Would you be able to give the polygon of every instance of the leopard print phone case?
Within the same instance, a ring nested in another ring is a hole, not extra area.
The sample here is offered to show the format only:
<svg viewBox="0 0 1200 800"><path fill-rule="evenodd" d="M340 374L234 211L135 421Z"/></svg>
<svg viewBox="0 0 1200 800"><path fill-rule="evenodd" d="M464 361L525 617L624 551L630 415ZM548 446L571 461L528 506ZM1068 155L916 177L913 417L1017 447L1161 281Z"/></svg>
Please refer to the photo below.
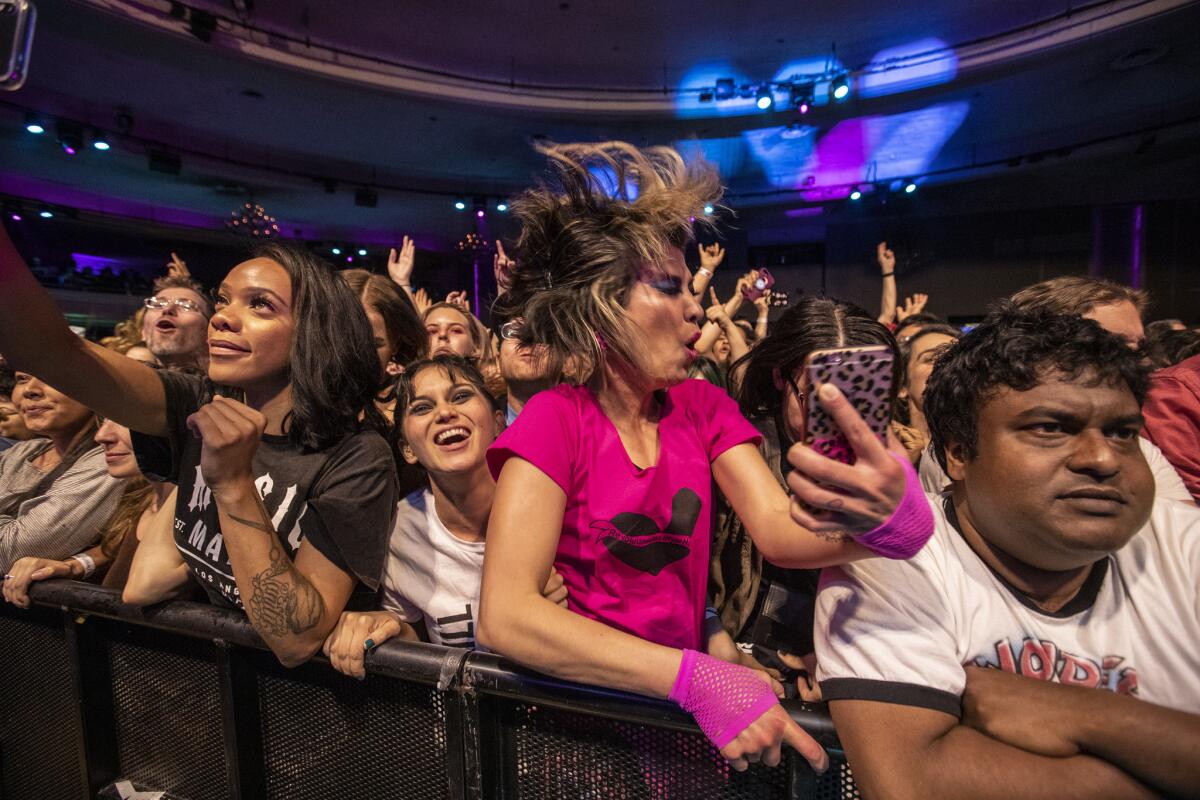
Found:
<svg viewBox="0 0 1200 800"><path fill-rule="evenodd" d="M871 430L884 442L891 418L894 357L892 350L885 345L816 351L810 355L806 369L809 391L807 403L805 440L814 451L849 465L855 462L854 451L832 417L815 398L815 388L824 383L833 383L847 397Z"/></svg>

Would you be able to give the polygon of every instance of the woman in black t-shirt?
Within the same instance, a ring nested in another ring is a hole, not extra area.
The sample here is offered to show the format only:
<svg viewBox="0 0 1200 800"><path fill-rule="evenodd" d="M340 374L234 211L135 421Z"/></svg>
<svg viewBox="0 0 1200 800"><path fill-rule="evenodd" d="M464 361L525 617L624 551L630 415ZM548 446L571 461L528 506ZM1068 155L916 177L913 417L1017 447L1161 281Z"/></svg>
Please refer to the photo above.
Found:
<svg viewBox="0 0 1200 800"><path fill-rule="evenodd" d="M377 587L398 496L394 465L378 428L384 425L373 402L379 371L368 321L356 296L323 262L300 250L272 243L230 271L216 293L216 310L209 324L209 378L160 372L72 335L50 296L38 284L5 234L0 233L0 350L16 365L33 364L40 376L137 433L134 444L144 473L179 484L173 542L143 543L131 572L149 569L173 582L187 579L182 563L216 603L244 608L252 624L284 665L301 664L317 651L360 584L369 592Z"/></svg>

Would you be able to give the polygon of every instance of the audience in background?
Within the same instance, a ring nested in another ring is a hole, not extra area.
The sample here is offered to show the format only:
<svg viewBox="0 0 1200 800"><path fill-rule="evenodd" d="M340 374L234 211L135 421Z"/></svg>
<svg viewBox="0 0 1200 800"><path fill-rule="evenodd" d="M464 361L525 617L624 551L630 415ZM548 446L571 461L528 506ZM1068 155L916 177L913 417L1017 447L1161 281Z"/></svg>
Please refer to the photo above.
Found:
<svg viewBox="0 0 1200 800"><path fill-rule="evenodd" d="M484 343L472 315L457 305L447 302L440 302L431 305L425 310L422 316L428 338L428 351L431 356L442 355L453 355L468 359L478 359L483 351Z"/></svg>
<svg viewBox="0 0 1200 800"><path fill-rule="evenodd" d="M36 434L29 430L11 397L15 386L15 373L7 366L0 366L0 452L7 449L18 442L34 438Z"/></svg>
<svg viewBox="0 0 1200 800"><path fill-rule="evenodd" d="M97 424L93 410L26 372L17 372L12 399L27 428L38 437L14 445L0 453L0 571L7 573L17 559L30 555L62 560L93 545L120 498L124 481L111 477L105 468L104 450L93 442Z"/></svg>
<svg viewBox="0 0 1200 800"><path fill-rule="evenodd" d="M1194 500L1200 504L1200 355L1194 355L1173 366L1156 372L1151 376L1150 388L1142 409L1145 418L1144 441L1152 443L1175 469Z"/></svg>
<svg viewBox="0 0 1200 800"><path fill-rule="evenodd" d="M1160 369L1172 366L1200 353L1200 332L1195 331L1170 329L1154 332L1148 327L1145 351L1153 366Z"/></svg>
<svg viewBox="0 0 1200 800"><path fill-rule="evenodd" d="M531 398L540 391L550 388L553 384L548 372L547 357L547 347L539 344L521 344L520 337L524 319L520 317L504 320L496 314L496 334L499 339L498 356L497 361L499 370L506 387L506 425L511 425Z"/></svg>
<svg viewBox="0 0 1200 800"><path fill-rule="evenodd" d="M146 475L180 485L173 529L177 551L163 563L151 563L139 546L129 582L141 566L175 577L183 561L216 604L244 608L252 625L284 665L300 664L318 651L353 594L369 602L383 568L388 534L398 498L395 468L383 435L386 425L374 404L381 369L360 299L323 263L303 251L272 243L230 271L216 293L216 310L209 324L209 378L153 369L71 335L49 296L35 281L5 235L0 240L0 348L17 365L36 362L40 373L134 432L134 449L156 462ZM165 317L190 326L204 311L179 305L191 289L171 287L158 314L147 313L152 326ZM233 388L241 399L216 394L216 385ZM65 552L35 554L60 558L78 549Z"/></svg>
<svg viewBox="0 0 1200 800"><path fill-rule="evenodd" d="M945 324L931 323L917 329L906 337L905 341L899 345L900 365L899 375L901 382L897 398L897 418L899 422L917 431L927 443L929 431L924 412L923 397L926 385L937 357L960 336L958 329ZM918 450L926 446L923 442Z"/></svg>
<svg viewBox="0 0 1200 800"><path fill-rule="evenodd" d="M877 559L830 569L822 576L815 629L820 684L863 796L1006 797L1060 793L1106 798L1193 795L1200 781L1200 651L1193 645L1199 637L1200 516L1193 507L1155 498L1154 481L1137 443L1146 378L1137 354L1093 321L1039 311L1022 312L1004 309L948 349L930 379L924 398L937 457L952 481L951 491L935 507L938 529L927 547L908 562Z"/></svg>
<svg viewBox="0 0 1200 800"><path fill-rule="evenodd" d="M154 295L145 299L145 313L142 331L146 347L162 366L205 369L208 359L206 333L212 308L202 286L186 275L175 274L157 278L154 283Z"/></svg>

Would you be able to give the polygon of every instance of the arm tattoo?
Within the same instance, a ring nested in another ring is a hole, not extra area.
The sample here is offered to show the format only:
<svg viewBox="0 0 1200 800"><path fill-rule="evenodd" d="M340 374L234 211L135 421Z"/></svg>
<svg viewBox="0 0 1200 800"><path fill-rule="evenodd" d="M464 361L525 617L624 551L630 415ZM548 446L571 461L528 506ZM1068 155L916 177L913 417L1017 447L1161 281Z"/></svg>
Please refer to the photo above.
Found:
<svg viewBox="0 0 1200 800"><path fill-rule="evenodd" d="M320 594L305 577L294 570L289 578L280 579L294 565L275 543L269 552L270 565L264 570L255 575L252 580L252 592L246 604L253 616L253 620L264 632L277 637L305 632L316 626L321 619L324 604Z"/></svg>
<svg viewBox="0 0 1200 800"><path fill-rule="evenodd" d="M276 532L270 524L262 521L269 518L260 498L256 497L261 516L257 521L228 514L231 520L269 535L271 543L269 554L270 565L252 577L252 591L245 605L256 627L266 634L277 637L300 634L316 626L322 618L324 605L321 595L302 574L294 570L287 576L293 563L280 547Z"/></svg>

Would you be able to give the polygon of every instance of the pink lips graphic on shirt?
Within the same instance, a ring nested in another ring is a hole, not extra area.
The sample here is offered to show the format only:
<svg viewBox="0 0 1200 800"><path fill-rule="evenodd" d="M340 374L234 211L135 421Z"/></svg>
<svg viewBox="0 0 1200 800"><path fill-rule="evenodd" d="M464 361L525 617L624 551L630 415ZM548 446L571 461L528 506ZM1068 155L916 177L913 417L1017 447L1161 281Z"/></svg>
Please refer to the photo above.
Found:
<svg viewBox="0 0 1200 800"><path fill-rule="evenodd" d="M634 512L621 512L611 519L594 521L590 527L597 532L609 553L627 565L641 572L657 575L668 565L684 558L689 554L691 538L701 510L701 498L689 488L681 488L673 498L671 519L663 530L650 517Z"/></svg>

